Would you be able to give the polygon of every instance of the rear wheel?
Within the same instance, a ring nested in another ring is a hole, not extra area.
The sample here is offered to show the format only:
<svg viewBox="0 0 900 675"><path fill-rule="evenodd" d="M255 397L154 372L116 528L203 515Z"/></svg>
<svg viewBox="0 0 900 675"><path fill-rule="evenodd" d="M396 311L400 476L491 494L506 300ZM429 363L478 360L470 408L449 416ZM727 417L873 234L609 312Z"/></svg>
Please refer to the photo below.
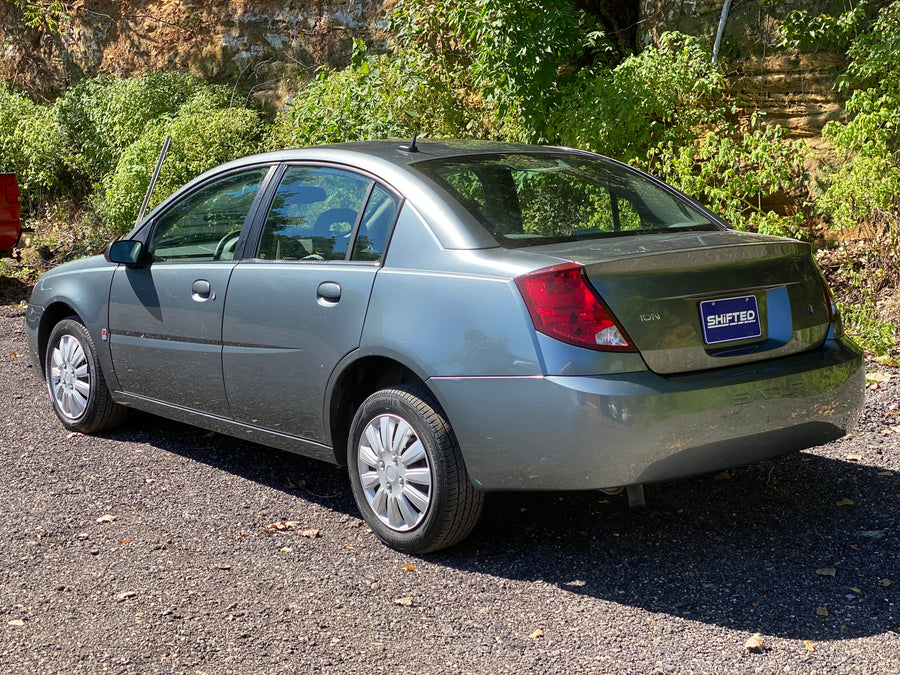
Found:
<svg viewBox="0 0 900 675"><path fill-rule="evenodd" d="M390 547L401 552L423 554L453 545L466 537L476 525L483 506L483 493L475 489L469 480L456 439L444 415L424 388L412 385L400 385L373 393L360 407L351 425L348 467L354 496L364 519L376 535Z"/></svg>
<svg viewBox="0 0 900 675"><path fill-rule="evenodd" d="M120 422L128 410L113 401L99 365L94 344L85 326L75 318L61 320L54 328L48 342L45 364L45 376L49 393L55 412L66 428L85 433L100 431L111 427Z"/></svg>

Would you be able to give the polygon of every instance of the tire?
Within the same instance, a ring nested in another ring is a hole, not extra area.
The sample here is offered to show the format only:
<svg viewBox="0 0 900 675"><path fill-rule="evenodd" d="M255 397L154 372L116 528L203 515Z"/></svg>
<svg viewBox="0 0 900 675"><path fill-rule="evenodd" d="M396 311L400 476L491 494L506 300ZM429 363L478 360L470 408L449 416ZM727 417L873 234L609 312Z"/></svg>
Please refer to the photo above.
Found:
<svg viewBox="0 0 900 675"><path fill-rule="evenodd" d="M99 364L95 346L87 329L77 318L71 317L59 322L52 330L48 343L45 361L45 378L53 408L63 425L68 429L84 433L91 433L108 429L121 422L128 410L113 401Z"/></svg>
<svg viewBox="0 0 900 675"><path fill-rule="evenodd" d="M349 434L348 470L354 497L364 519L371 529L388 547L404 553L423 554L451 546L467 537L479 520L485 495L473 487L468 477L457 441L444 414L422 386L400 385L376 392L366 399L355 414Z"/></svg>

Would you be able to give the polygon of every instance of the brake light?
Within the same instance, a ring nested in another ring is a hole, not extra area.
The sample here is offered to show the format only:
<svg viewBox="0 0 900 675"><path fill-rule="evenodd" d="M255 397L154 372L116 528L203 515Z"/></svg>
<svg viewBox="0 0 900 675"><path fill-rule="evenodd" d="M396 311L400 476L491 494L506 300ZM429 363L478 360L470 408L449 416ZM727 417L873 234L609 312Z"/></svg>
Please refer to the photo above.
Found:
<svg viewBox="0 0 900 675"><path fill-rule="evenodd" d="M536 330L544 334L572 345L606 351L637 351L622 328L588 281L583 266L571 262L531 272L515 279L516 283L528 309Z"/></svg>

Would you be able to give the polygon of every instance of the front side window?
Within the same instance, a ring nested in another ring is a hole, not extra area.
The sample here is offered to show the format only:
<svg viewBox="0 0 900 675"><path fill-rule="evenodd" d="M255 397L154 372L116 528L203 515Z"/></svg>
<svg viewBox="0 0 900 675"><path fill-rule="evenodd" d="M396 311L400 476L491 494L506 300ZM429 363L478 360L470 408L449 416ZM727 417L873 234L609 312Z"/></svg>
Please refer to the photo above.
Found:
<svg viewBox="0 0 900 675"><path fill-rule="evenodd" d="M233 259L235 248L250 208L268 169L260 168L227 176L213 182L193 192L166 210L155 222L148 248L154 262L197 262Z"/></svg>
<svg viewBox="0 0 900 675"><path fill-rule="evenodd" d="M372 181L360 175L333 168L293 166L287 169L275 195L264 225L257 252L257 258L269 260L344 260L360 212Z"/></svg>
<svg viewBox="0 0 900 675"><path fill-rule="evenodd" d="M539 153L506 153L423 161L412 165L438 183L476 218L503 246L511 248L574 240L658 232L666 229L717 230L721 228L686 200L656 184L639 173L617 164L587 155Z"/></svg>

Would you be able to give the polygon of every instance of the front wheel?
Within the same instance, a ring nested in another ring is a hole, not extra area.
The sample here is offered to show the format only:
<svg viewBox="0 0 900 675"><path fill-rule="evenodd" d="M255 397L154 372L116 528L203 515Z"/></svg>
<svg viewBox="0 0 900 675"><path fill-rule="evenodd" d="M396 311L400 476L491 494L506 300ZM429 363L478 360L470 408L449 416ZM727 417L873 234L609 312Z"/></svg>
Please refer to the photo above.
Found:
<svg viewBox="0 0 900 675"><path fill-rule="evenodd" d="M354 497L365 521L377 536L390 547L404 553L423 554L453 545L466 537L478 521L483 505L483 493L475 489L469 480L455 436L443 413L424 388L413 385L401 385L376 392L366 399L356 413L350 431L348 467Z"/></svg>
<svg viewBox="0 0 900 675"><path fill-rule="evenodd" d="M48 342L45 363L45 377L52 404L58 417L66 428L83 433L95 432L110 428L122 420L127 410L113 401L101 370L93 341L86 327L74 317L60 321L53 329Z"/></svg>

